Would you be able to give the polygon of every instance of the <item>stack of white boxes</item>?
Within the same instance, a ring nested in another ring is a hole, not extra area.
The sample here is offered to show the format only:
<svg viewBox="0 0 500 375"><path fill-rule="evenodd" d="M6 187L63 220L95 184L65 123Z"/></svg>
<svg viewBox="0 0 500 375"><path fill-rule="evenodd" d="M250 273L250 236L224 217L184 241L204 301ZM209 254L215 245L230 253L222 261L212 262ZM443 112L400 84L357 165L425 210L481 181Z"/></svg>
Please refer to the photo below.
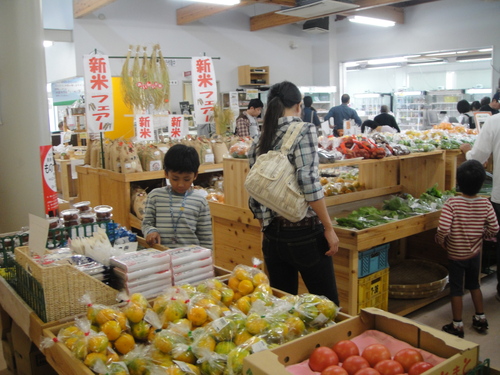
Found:
<svg viewBox="0 0 500 375"><path fill-rule="evenodd" d="M171 258L173 285L192 284L196 284L196 283L209 278L214 277L214 271L212 254L210 249L205 248L198 246L190 246L168 250Z"/></svg>
<svg viewBox="0 0 500 375"><path fill-rule="evenodd" d="M135 293L141 293L147 298L157 296L166 288L172 285L172 276L170 260L170 256L167 252L154 249L145 249L111 258L110 264L113 266L113 271L118 280L117 287L126 291L129 295Z"/></svg>

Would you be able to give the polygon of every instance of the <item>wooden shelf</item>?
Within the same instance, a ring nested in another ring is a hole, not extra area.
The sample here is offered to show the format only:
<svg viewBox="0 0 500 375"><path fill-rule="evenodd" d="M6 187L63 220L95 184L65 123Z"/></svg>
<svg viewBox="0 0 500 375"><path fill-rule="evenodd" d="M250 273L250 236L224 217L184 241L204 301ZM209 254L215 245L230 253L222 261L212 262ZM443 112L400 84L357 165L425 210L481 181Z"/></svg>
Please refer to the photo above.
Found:
<svg viewBox="0 0 500 375"><path fill-rule="evenodd" d="M248 65L238 66L238 84L241 86L261 86L270 84L269 73L269 66L263 66L255 67Z"/></svg>

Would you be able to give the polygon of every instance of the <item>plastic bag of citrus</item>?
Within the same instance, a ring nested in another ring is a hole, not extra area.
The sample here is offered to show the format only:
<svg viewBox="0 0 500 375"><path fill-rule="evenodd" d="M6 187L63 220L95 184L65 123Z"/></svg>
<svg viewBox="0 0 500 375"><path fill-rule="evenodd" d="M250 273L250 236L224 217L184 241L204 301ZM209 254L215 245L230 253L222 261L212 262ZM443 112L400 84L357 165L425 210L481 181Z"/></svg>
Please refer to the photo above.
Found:
<svg viewBox="0 0 500 375"><path fill-rule="evenodd" d="M186 318L187 314L187 304L189 301L190 297L186 289L178 287L171 287L166 290L166 292L158 296L153 303L153 311L158 314L163 328L167 328L170 322L174 322L180 319Z"/></svg>
<svg viewBox="0 0 500 375"><path fill-rule="evenodd" d="M321 328L334 321L339 311L339 307L334 302L323 296L306 293L298 296L287 296L283 298L293 304L293 314L301 319L309 330Z"/></svg>
<svg viewBox="0 0 500 375"><path fill-rule="evenodd" d="M202 375L223 375L227 365L227 355L222 355L207 349L204 349L198 357L197 363L198 363Z"/></svg>
<svg viewBox="0 0 500 375"><path fill-rule="evenodd" d="M187 308L187 317L191 322L194 327L198 327L203 326L221 317L225 311L229 311L229 309L220 301L208 294L202 293L195 293L189 300Z"/></svg>
<svg viewBox="0 0 500 375"><path fill-rule="evenodd" d="M262 284L269 284L269 280L266 274L257 267L263 262L256 258L252 258L253 267L239 264L235 266L228 280L228 285L235 293L234 300L238 299L242 296L248 295L252 293L256 287Z"/></svg>
<svg viewBox="0 0 500 375"><path fill-rule="evenodd" d="M94 304L89 294L86 294L79 300L87 306L87 312L86 317L90 322L94 330L103 332L107 335L109 340L112 341L116 340L120 334L130 328L126 315L117 307L111 307L104 305Z"/></svg>
<svg viewBox="0 0 500 375"><path fill-rule="evenodd" d="M258 336L254 336L246 341L242 344L230 351L227 356L227 365L224 375L241 375L243 368L243 362L244 358L254 353L270 348L262 338Z"/></svg>
<svg viewBox="0 0 500 375"><path fill-rule="evenodd" d="M123 362L114 362L107 364L106 364L101 361L97 361L94 367L93 366L93 371L97 373L97 374L116 375L129 375L129 372L127 367L125 363Z"/></svg>
<svg viewBox="0 0 500 375"><path fill-rule="evenodd" d="M215 278L210 279L206 280L197 285L196 289L200 292L208 294L214 298L220 301L226 305L226 306L230 306L234 299L234 291L230 288L224 283L220 280Z"/></svg>

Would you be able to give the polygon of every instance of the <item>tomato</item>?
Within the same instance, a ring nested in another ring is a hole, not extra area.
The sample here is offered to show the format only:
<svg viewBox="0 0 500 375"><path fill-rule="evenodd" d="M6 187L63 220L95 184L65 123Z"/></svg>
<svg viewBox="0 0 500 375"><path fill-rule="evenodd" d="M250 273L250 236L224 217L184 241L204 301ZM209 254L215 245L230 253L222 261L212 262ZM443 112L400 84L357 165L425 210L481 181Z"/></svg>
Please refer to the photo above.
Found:
<svg viewBox="0 0 500 375"><path fill-rule="evenodd" d="M309 367L314 371L322 372L326 368L333 365L338 365L339 361L337 354L330 348L325 346L321 346L314 349L309 358Z"/></svg>
<svg viewBox="0 0 500 375"><path fill-rule="evenodd" d="M414 363L423 361L423 358L421 354L418 350L411 348L407 348L401 350L396 353L393 359L401 363L406 373L407 372L408 372L410 368Z"/></svg>
<svg viewBox="0 0 500 375"><path fill-rule="evenodd" d="M355 375L380 375L380 373L376 370L374 368L368 367L366 368L364 368L356 372Z"/></svg>
<svg viewBox="0 0 500 375"><path fill-rule="evenodd" d="M380 344L373 344L368 346L363 350L362 357L364 357L372 367L376 365L379 362L386 359L391 359L391 354L389 350L384 345Z"/></svg>
<svg viewBox="0 0 500 375"><path fill-rule="evenodd" d="M349 375L353 375L358 371L364 368L366 368L370 367L370 366L367 360L361 356L357 355L356 355L348 357L342 364L342 367L347 371Z"/></svg>
<svg viewBox="0 0 500 375"><path fill-rule="evenodd" d="M322 375L348 375L347 371L341 367L337 365L331 365L333 366L329 366L322 371L321 374Z"/></svg>
<svg viewBox="0 0 500 375"><path fill-rule="evenodd" d="M410 368L408 372L408 375L419 375L424 372L433 367L435 367L433 365L427 362L421 361L422 362L417 362L413 364Z"/></svg>
<svg viewBox="0 0 500 375"><path fill-rule="evenodd" d="M381 375L393 375L402 374L404 373L404 369L402 365L398 362L394 360L388 359L387 360L383 360L377 363L374 367L377 371L379 371Z"/></svg>
<svg viewBox="0 0 500 375"><path fill-rule="evenodd" d="M359 350L356 344L353 342L349 340L342 340L338 342L331 348L337 353L340 362L344 362L349 356L356 355L360 355Z"/></svg>

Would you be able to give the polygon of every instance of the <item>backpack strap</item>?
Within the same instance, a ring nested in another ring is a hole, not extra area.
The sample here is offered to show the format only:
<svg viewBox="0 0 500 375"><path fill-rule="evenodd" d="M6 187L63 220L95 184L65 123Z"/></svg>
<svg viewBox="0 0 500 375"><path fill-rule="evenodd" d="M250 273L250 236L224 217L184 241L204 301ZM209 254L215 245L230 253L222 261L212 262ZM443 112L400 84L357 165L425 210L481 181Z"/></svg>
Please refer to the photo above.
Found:
<svg viewBox="0 0 500 375"><path fill-rule="evenodd" d="M289 151L302 129L304 122L294 122L290 124L288 129L283 138L283 142L281 148L281 152L287 155Z"/></svg>

